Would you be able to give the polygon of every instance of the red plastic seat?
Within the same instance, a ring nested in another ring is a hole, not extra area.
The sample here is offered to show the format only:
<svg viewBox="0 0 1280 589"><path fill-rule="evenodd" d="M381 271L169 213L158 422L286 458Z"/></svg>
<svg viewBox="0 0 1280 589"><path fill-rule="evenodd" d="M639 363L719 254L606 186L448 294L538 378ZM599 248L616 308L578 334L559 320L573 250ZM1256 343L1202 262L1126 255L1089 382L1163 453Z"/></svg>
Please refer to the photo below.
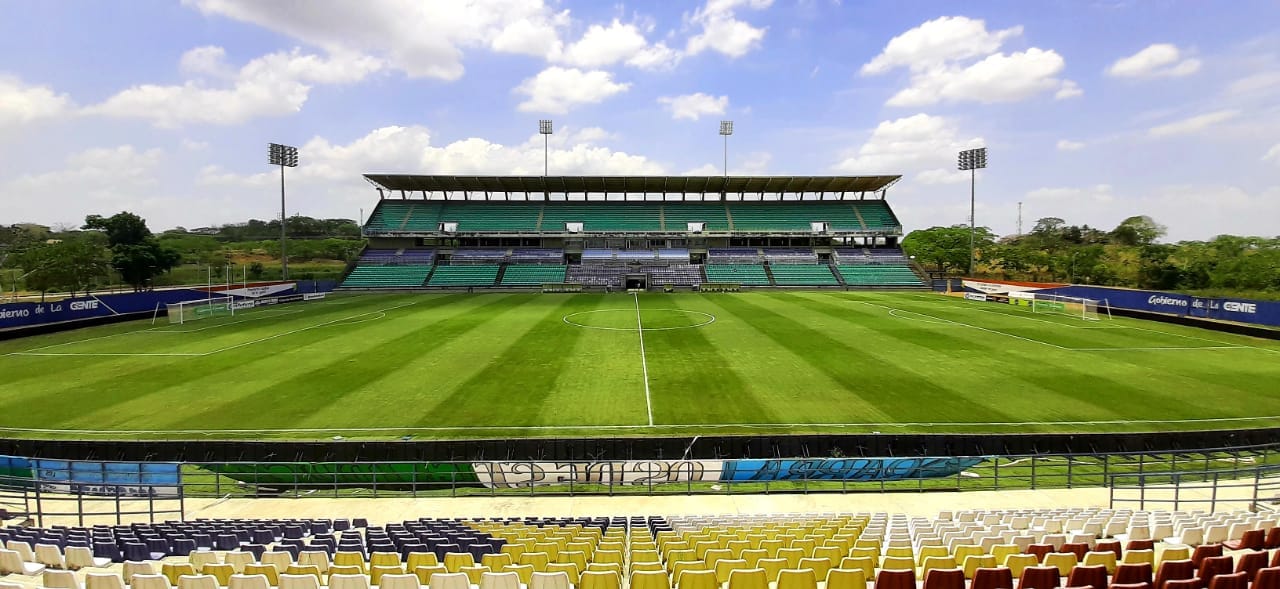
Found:
<svg viewBox="0 0 1280 589"><path fill-rule="evenodd" d="M1152 589L1151 583L1142 582L1144 583L1111 584L1110 589Z"/></svg>
<svg viewBox="0 0 1280 589"><path fill-rule="evenodd" d="M1249 581L1249 577L1247 573L1243 572L1223 574L1216 575L1208 585L1208 589L1247 589Z"/></svg>
<svg viewBox="0 0 1280 589"><path fill-rule="evenodd" d="M1067 580L1067 587L1090 587L1093 589L1107 589L1108 584L1107 579L1107 571L1105 565L1092 565L1090 566L1078 565L1071 569L1070 573Z"/></svg>
<svg viewBox="0 0 1280 589"><path fill-rule="evenodd" d="M965 577L963 569L932 569L927 572L921 589L965 589Z"/></svg>
<svg viewBox="0 0 1280 589"><path fill-rule="evenodd" d="M1053 545L1048 544L1030 544L1024 553L1035 555L1038 562L1043 562L1046 555L1054 551Z"/></svg>
<svg viewBox="0 0 1280 589"><path fill-rule="evenodd" d="M1060 573L1057 567L1035 566L1029 566L1024 569L1018 584L1018 589L1056 589L1059 587L1061 578Z"/></svg>
<svg viewBox="0 0 1280 589"><path fill-rule="evenodd" d="M1211 585L1213 578L1219 575L1232 574L1234 567L1234 563L1231 556L1220 556L1216 557L1208 557L1201 561L1197 576L1201 579L1203 586L1207 588Z"/></svg>
<svg viewBox="0 0 1280 589"><path fill-rule="evenodd" d="M1128 542L1125 548L1125 551L1138 550L1154 550L1154 540L1150 539L1146 539L1144 540L1132 540Z"/></svg>
<svg viewBox="0 0 1280 589"><path fill-rule="evenodd" d="M916 589L915 573L914 569L908 569L906 570L880 570L876 577L874 589Z"/></svg>
<svg viewBox="0 0 1280 589"><path fill-rule="evenodd" d="M996 568L979 568L975 570L970 589L1013 589L1014 587L1011 569L1004 567Z"/></svg>
<svg viewBox="0 0 1280 589"><path fill-rule="evenodd" d="M1166 582L1170 581L1179 580L1191 579L1195 578L1195 568L1194 563L1190 560L1171 560L1162 562L1156 573L1153 589L1163 589Z"/></svg>
<svg viewBox="0 0 1280 589"><path fill-rule="evenodd" d="M1235 571L1247 573L1247 578L1252 580L1258 571L1268 566L1268 553L1261 551L1254 551L1239 554L1237 561Z"/></svg>
<svg viewBox="0 0 1280 589"><path fill-rule="evenodd" d="M1273 555L1270 563L1270 567L1280 567L1280 551L1275 552Z"/></svg>
<svg viewBox="0 0 1280 589"><path fill-rule="evenodd" d="M1271 549L1280 548L1280 526L1276 526L1268 530L1264 542L1264 549Z"/></svg>
<svg viewBox="0 0 1280 589"><path fill-rule="evenodd" d="M1095 551L1113 551L1115 554L1118 561L1122 556L1121 545L1119 541L1115 540L1108 540L1106 541L1100 540L1095 543L1094 548Z"/></svg>
<svg viewBox="0 0 1280 589"><path fill-rule="evenodd" d="M1171 580L1166 582L1165 589L1204 589L1201 580L1198 578L1192 578L1190 579Z"/></svg>
<svg viewBox="0 0 1280 589"><path fill-rule="evenodd" d="M1124 584L1145 583L1150 584L1152 581L1152 566L1148 563L1132 563L1130 564L1119 564L1116 569L1112 581L1113 584Z"/></svg>
<svg viewBox="0 0 1280 589"><path fill-rule="evenodd" d="M1257 529L1244 532L1242 536L1239 540L1233 540L1222 543L1227 548L1233 550L1241 550L1245 549L1256 550L1261 550L1265 547L1266 532Z"/></svg>
<svg viewBox="0 0 1280 589"><path fill-rule="evenodd" d="M1280 567L1269 567L1257 571L1252 584L1251 589L1280 589Z"/></svg>
<svg viewBox="0 0 1280 589"><path fill-rule="evenodd" d="M1198 570L1201 566L1202 561L1207 558L1214 557L1220 557L1223 553L1223 549L1221 544L1214 544L1210 545L1201 545L1196 547L1192 554L1191 559Z"/></svg>
<svg viewBox="0 0 1280 589"><path fill-rule="evenodd" d="M1083 561L1085 555L1089 550L1089 545L1086 543L1065 543L1057 552L1070 553L1074 553L1076 556L1078 561Z"/></svg>

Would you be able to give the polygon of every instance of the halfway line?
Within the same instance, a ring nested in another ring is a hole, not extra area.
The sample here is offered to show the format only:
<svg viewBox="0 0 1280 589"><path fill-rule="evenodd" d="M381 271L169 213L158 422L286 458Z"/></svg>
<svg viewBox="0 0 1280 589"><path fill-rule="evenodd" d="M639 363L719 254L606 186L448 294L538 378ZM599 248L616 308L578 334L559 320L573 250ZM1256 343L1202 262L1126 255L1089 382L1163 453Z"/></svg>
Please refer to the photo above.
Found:
<svg viewBox="0 0 1280 589"><path fill-rule="evenodd" d="M637 293L633 293L634 296L637 321L637 330L639 335L640 347L640 353L642 361L642 367L644 382L647 414L649 427L654 425L649 381L647 373L647 363L645 355L645 351L642 322Z"/></svg>

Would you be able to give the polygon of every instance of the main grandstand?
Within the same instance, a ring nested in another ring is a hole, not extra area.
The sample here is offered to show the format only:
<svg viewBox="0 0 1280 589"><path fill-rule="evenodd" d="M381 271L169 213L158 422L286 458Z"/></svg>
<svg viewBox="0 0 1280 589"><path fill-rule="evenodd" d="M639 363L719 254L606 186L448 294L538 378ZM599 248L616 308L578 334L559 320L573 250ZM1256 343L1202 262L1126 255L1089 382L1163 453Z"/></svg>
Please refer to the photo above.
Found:
<svg viewBox="0 0 1280 589"><path fill-rule="evenodd" d="M365 175L381 196L363 229L370 243L341 285L348 289L415 289L498 288L621 289L694 288L713 283L717 288L790 287L861 287L922 288L923 276L899 248L903 228L886 199L887 191L901 176L681 177Z"/></svg>

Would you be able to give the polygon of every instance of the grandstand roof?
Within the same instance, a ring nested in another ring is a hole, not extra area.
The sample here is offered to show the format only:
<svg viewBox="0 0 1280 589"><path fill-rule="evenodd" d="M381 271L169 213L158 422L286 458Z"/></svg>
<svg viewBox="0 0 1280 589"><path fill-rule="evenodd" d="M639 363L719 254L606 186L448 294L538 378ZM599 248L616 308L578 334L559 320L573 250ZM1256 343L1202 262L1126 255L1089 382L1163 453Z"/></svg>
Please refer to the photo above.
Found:
<svg viewBox="0 0 1280 589"><path fill-rule="evenodd" d="M748 194L799 194L806 193L831 194L881 192L900 179L901 175L863 176L546 176L507 176L364 174L366 179L383 189L393 191L435 193L487 193L564 194L583 193Z"/></svg>

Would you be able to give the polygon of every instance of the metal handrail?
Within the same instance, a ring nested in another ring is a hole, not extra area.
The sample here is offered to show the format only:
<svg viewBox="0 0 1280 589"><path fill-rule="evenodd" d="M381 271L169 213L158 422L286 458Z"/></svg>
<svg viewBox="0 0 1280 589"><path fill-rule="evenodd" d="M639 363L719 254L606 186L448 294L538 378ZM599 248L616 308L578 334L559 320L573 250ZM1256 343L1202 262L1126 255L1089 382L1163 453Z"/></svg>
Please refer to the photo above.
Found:
<svg viewBox="0 0 1280 589"><path fill-rule="evenodd" d="M1280 465L1265 464L1246 468L1223 469L1200 472L1174 471L1142 473L1127 473L1112 475L1108 480L1110 503L1113 508L1120 504L1137 503L1139 509L1147 509L1149 505L1169 505L1171 510L1177 510L1186 505L1197 507L1207 507L1210 512L1216 510L1220 504L1232 506L1243 504L1249 511L1257 511L1268 503L1273 504L1280 502ZM1234 489L1246 489L1245 496L1229 496ZM1125 492L1137 492L1137 497L1126 497ZM1164 491L1163 495L1151 496L1153 491ZM1228 496L1222 496L1225 490ZM1190 491L1194 495L1186 496ZM1166 496L1170 491L1172 496Z"/></svg>

